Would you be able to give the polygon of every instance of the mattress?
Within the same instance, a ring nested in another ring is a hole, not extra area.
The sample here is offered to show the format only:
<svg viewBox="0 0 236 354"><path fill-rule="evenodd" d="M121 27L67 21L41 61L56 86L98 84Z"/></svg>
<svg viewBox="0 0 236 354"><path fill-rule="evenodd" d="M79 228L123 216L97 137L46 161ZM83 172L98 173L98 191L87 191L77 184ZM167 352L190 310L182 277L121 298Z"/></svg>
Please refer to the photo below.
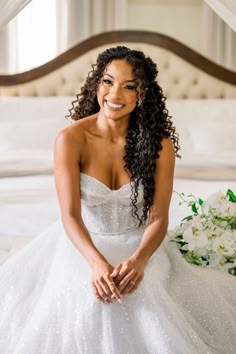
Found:
<svg viewBox="0 0 236 354"><path fill-rule="evenodd" d="M2 263L9 257L53 223L60 217L60 211L57 199L53 174L48 175L41 175L1 178L0 179L0 263ZM169 229L175 226L190 212L186 206L179 206L180 199L178 193L193 194L204 199L211 194L218 191L224 192L229 188L236 190L236 184L232 181L202 181L191 179L187 179L175 178L174 185L174 190L171 203L169 217Z"/></svg>

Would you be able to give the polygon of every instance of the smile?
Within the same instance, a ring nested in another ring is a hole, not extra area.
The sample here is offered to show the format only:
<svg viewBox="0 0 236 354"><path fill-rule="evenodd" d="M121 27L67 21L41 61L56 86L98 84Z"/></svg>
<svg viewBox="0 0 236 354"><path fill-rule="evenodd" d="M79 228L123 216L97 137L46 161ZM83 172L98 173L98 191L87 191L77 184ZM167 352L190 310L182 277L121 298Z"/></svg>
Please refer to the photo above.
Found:
<svg viewBox="0 0 236 354"><path fill-rule="evenodd" d="M106 100L107 105L112 108L119 109L123 107L125 105L121 104L116 104Z"/></svg>

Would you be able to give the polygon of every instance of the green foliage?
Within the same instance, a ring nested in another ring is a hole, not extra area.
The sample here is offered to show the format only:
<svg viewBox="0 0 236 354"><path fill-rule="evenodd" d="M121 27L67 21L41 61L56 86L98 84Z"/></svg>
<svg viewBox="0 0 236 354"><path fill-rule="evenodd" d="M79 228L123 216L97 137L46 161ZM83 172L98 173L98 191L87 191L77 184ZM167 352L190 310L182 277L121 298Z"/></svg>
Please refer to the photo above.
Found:
<svg viewBox="0 0 236 354"><path fill-rule="evenodd" d="M234 202L232 203L236 203L236 196L232 190L228 189L226 195L227 196L229 197L229 201Z"/></svg>
<svg viewBox="0 0 236 354"><path fill-rule="evenodd" d="M200 198L197 198L192 194L186 196L185 194L176 192L180 198L179 206L184 204L191 209L189 214L182 219L180 226L176 228L171 240L177 243L178 247L184 258L188 263L207 268L215 268L226 272L232 275L236 276L236 242L231 243L227 243L223 237L227 234L226 239L231 235L236 227L236 211L235 206L229 203L236 203L236 195L232 190L228 189L226 194L216 193L205 201ZM222 244L218 244L213 245L214 240L217 240L222 237ZM231 256L227 255L228 247L230 251ZM206 236L208 240L207 245L206 244Z"/></svg>

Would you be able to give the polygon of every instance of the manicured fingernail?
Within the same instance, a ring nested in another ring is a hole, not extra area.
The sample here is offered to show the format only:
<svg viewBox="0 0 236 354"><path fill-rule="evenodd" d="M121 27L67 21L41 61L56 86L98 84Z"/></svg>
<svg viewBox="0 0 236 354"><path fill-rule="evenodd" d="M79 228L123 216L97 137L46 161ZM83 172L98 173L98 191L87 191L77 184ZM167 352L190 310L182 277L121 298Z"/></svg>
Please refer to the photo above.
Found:
<svg viewBox="0 0 236 354"><path fill-rule="evenodd" d="M117 300L121 305L123 303L121 299L117 299Z"/></svg>

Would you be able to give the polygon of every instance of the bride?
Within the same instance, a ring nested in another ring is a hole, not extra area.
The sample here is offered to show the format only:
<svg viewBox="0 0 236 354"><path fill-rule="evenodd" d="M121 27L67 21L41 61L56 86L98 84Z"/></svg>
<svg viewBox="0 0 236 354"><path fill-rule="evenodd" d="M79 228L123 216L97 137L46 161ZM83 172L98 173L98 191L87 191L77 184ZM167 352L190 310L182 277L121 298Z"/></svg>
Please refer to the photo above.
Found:
<svg viewBox="0 0 236 354"><path fill-rule="evenodd" d="M185 262L176 246L165 238L168 224L168 211L172 192L175 156L179 156L179 141L165 105L165 98L161 88L156 81L157 69L153 61L141 52L119 46L108 49L100 54L70 112L70 116L75 122L60 132L55 141L55 180L62 218L5 263L0 270L0 354L7 354L224 354L236 353L236 283L232 276L218 272L198 268Z"/></svg>

